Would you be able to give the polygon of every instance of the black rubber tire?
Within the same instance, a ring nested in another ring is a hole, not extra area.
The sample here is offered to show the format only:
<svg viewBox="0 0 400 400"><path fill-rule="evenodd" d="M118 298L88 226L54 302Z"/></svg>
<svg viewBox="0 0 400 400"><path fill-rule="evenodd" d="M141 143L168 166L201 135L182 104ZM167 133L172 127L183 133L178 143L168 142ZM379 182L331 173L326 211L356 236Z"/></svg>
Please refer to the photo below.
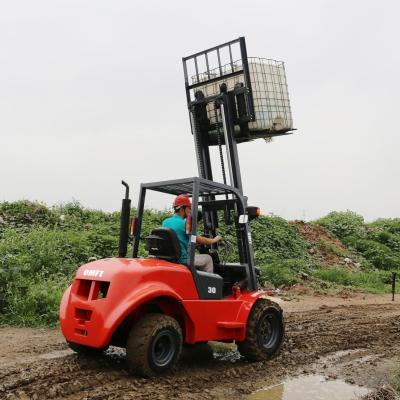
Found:
<svg viewBox="0 0 400 400"><path fill-rule="evenodd" d="M250 361L261 361L271 359L278 354L283 342L285 329L282 310L276 303L266 299L259 299L253 307L247 322L246 331L246 339L241 342L237 342L238 349L241 355ZM266 342L262 330L266 328L269 330Z"/></svg>
<svg viewBox="0 0 400 400"><path fill-rule="evenodd" d="M182 349L182 331L177 321L173 318L162 314L155 313L145 315L133 326L129 334L126 347L128 368L130 373L146 377L151 377L172 369L176 364L179 359Z"/></svg>
<svg viewBox="0 0 400 400"><path fill-rule="evenodd" d="M102 354L106 349L107 348L99 349L95 348L78 344L71 342L67 342L70 348L76 353L90 356L94 356Z"/></svg>

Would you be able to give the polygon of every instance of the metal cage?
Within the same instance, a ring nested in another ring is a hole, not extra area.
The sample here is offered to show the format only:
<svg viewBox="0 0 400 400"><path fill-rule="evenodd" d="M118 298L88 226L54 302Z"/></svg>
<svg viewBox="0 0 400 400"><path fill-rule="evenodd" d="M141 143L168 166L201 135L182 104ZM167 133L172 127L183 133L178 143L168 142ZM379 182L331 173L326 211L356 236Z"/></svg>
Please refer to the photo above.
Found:
<svg viewBox="0 0 400 400"><path fill-rule="evenodd" d="M222 136L222 118L221 111L216 101L221 94L221 85L226 84L225 90L233 95L234 101L234 113L237 117L234 126L234 133L238 143L259 138L264 138L291 133L293 129L293 122L284 63L276 60L252 57L248 57L244 37L235 40L190 56L183 58L187 99L189 108L199 102L199 93L201 93L201 101L206 104L207 117L209 121L207 129L209 133L210 145L215 145L224 140Z"/></svg>

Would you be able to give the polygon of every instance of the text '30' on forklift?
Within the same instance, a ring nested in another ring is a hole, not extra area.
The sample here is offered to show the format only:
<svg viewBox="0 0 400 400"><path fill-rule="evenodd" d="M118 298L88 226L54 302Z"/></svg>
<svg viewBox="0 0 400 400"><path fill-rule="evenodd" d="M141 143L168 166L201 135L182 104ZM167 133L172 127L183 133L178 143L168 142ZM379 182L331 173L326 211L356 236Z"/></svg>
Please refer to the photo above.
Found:
<svg viewBox="0 0 400 400"><path fill-rule="evenodd" d="M241 37L235 40L183 58L186 91L192 131L195 143L199 177L141 184L136 217L131 224L133 252L131 259L126 257L129 234L130 202L128 184L122 206L119 257L99 260L79 267L72 285L66 290L60 305L61 329L71 348L78 352L101 352L110 345L126 347L128 365L131 372L151 377L175 366L183 347L213 341L236 342L241 354L250 361L266 360L276 355L282 344L284 333L284 323L281 309L257 284L258 270L255 265L249 221L258 216L258 208L247 206L247 199L243 194L237 147L237 143L287 134L293 130L283 62L247 57L245 39ZM188 265L179 264L180 247L175 231L164 228L156 228L144 239L148 253L147 257L138 257L146 195L150 190L172 195L189 194L192 199L191 217L186 220L189 230ZM237 234L237 263L220 262L217 245L207 250L214 260L214 274L197 270L194 264L200 212L202 216L203 235L213 237L218 227L218 215L223 215L223 221ZM210 146L218 146L221 162L223 183L214 182L210 151ZM228 185L225 171L225 158L229 177Z"/></svg>

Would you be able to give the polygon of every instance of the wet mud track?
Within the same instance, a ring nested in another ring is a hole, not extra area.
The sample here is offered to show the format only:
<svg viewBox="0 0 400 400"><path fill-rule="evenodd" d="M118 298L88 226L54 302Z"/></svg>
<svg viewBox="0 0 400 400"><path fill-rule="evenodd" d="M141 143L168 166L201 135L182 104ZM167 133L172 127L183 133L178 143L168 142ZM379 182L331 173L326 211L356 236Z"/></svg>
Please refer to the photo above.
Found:
<svg viewBox="0 0 400 400"><path fill-rule="evenodd" d="M287 332L284 346L279 356L271 361L251 364L239 358L237 353L228 347L214 347L214 357L190 357L182 360L175 373L152 379L145 379L129 376L125 368L124 353L114 348L100 357L92 358L78 356L68 350L57 330L41 330L10 328L0 328L0 399L85 399L89 400L112 399L206 399L245 398L251 392L264 386L276 383L288 376L312 373L322 373L329 379L341 378L351 382L371 387L378 386L384 378L384 372L381 377L379 372L387 362L400 357L400 304L387 302L367 304L331 305L327 302L309 307L284 306Z"/></svg>

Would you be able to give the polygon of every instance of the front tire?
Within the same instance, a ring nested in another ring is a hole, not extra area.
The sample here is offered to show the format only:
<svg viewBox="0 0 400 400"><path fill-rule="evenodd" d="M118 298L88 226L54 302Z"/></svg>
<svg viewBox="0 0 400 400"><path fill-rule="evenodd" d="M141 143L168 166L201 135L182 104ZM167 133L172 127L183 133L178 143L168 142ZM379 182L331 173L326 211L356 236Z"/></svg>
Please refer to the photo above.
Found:
<svg viewBox="0 0 400 400"><path fill-rule="evenodd" d="M126 349L128 366L131 373L146 377L150 377L164 372L174 367L178 360L182 350L182 332L178 323L174 318L161 314L147 314L136 323L132 328L129 335Z"/></svg>
<svg viewBox="0 0 400 400"><path fill-rule="evenodd" d="M246 328L246 340L237 343L239 352L250 361L261 361L270 359L277 355L282 345L285 331L283 317L281 308L275 303L266 299L261 299L254 305L249 317Z"/></svg>

